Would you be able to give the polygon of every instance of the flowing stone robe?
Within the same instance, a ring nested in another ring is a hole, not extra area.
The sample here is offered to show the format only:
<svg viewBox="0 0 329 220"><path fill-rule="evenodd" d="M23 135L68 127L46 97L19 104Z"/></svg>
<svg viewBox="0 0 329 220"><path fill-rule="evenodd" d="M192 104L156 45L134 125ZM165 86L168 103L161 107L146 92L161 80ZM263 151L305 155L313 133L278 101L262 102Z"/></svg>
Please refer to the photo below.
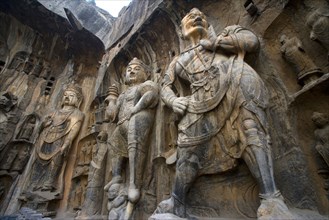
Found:
<svg viewBox="0 0 329 220"><path fill-rule="evenodd" d="M162 99L167 105L171 106L175 96L172 86L177 77L188 83L191 89L191 95L187 97L189 101L186 113L180 121L178 127L178 158L194 154L200 158L199 171L199 175L223 172L236 166L236 159L240 157L249 144L265 148L268 141L267 123L265 117L265 110L268 103L268 96L263 82L259 76L243 59L246 52L250 52L256 50L259 45L258 38L251 32L237 25L228 27L223 30L231 35L234 41L238 54L222 54L213 49L213 51L201 48L201 46L187 50L173 60L163 80L162 95ZM246 138L242 122L247 119L252 119L258 124L260 135L249 135L253 138Z"/></svg>
<svg viewBox="0 0 329 220"><path fill-rule="evenodd" d="M32 169L32 184L35 189L39 189L46 185L52 187L51 191L56 190L60 192L63 190L63 183L62 178L66 163L65 159L70 146L63 152L60 151L66 141L72 142L77 135L80 129L84 116L84 114L79 109L75 108L69 111L59 110L54 112L50 117L50 124L44 128L40 135L39 140L37 143L36 155L37 157L34 165Z"/></svg>

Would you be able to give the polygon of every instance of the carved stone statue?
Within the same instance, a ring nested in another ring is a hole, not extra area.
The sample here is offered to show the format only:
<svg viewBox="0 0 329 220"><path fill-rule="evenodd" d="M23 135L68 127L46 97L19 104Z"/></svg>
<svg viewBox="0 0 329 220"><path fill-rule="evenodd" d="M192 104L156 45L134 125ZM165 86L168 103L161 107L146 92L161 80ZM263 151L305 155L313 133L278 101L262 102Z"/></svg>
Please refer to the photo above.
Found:
<svg viewBox="0 0 329 220"><path fill-rule="evenodd" d="M323 113L314 112L312 116L312 120L316 126L317 127L314 132L315 140L315 147L317 151L322 157L326 163L329 169L329 115L327 115Z"/></svg>
<svg viewBox="0 0 329 220"><path fill-rule="evenodd" d="M25 123L23 124L21 129L17 136L17 139L25 140L26 141L30 141L33 135L36 124L36 118L34 117L29 117Z"/></svg>
<svg viewBox="0 0 329 220"><path fill-rule="evenodd" d="M18 146L15 145L10 148L12 149L8 149L7 153L6 151L6 156L3 160L1 164L0 169L7 170L9 170L11 167L18 153L18 150L19 152Z"/></svg>
<svg viewBox="0 0 329 220"><path fill-rule="evenodd" d="M96 216L101 215L102 209L103 208L98 204L102 204L103 195L103 191L106 167L107 155L108 146L107 145L107 140L108 136L106 131L101 131L97 136L96 140L91 140L86 143L89 149L90 155L93 158L88 159L89 169L88 177L88 181L86 186L84 196L81 200L83 203L81 211L78 217L83 219L88 218L93 218ZM93 156L91 153L92 149L95 153Z"/></svg>
<svg viewBox="0 0 329 220"><path fill-rule="evenodd" d="M303 48L302 42L296 37L291 38L289 39L286 35L282 35L280 39L281 45L281 52L285 59L292 64L297 72L298 80L299 84L304 85L305 85L319 78L323 73L321 69L314 64L314 63L306 53L304 49Z"/></svg>
<svg viewBox="0 0 329 220"><path fill-rule="evenodd" d="M128 196L125 188L123 183L114 183L109 187L108 192L108 199L107 208L109 212L108 219L109 220L117 220L124 219L125 214L128 201Z"/></svg>
<svg viewBox="0 0 329 220"><path fill-rule="evenodd" d="M90 141L87 141L82 147L79 154L79 158L78 165L83 165L81 166L85 165L87 155L87 152L90 150L87 148L91 148ZM88 165L89 163L88 161L86 164Z"/></svg>
<svg viewBox="0 0 329 220"><path fill-rule="evenodd" d="M11 61L9 67L8 65L8 69L14 69L19 72L23 70L24 65L26 58L27 60L28 54L28 53L24 51L19 51L21 52L16 53L12 60Z"/></svg>
<svg viewBox="0 0 329 220"><path fill-rule="evenodd" d="M41 133L36 144L36 160L33 165L31 176L31 183L33 191L43 191L54 192L61 194L63 188L63 184L60 177L65 167L68 152L74 140L77 136L84 118L84 114L79 110L79 106L83 98L81 88L75 85L70 85L63 94L62 105L61 109L55 111L44 119L41 126Z"/></svg>
<svg viewBox="0 0 329 220"><path fill-rule="evenodd" d="M23 146L21 150L18 154L11 168L12 171L16 171L21 172L24 170L25 166L27 163L29 159L30 155L30 150L29 146Z"/></svg>
<svg viewBox="0 0 329 220"><path fill-rule="evenodd" d="M310 37L312 40L316 40L319 41L329 52L329 9L327 8L320 8L315 11L309 14L307 20L307 25L311 28ZM329 58L329 54L327 58L328 60Z"/></svg>
<svg viewBox="0 0 329 220"><path fill-rule="evenodd" d="M147 141L153 124L154 116L154 108L158 102L158 89L156 84L148 79L150 75L148 68L143 62L135 57L127 66L125 79L128 86L127 90L120 94L118 98L115 94L117 90L115 87L110 88L110 94L107 98L109 104L106 111L109 119L117 122L117 126L108 141L112 154L112 180L109 184L111 185L122 180L123 167L125 159L129 159L129 178L128 195L129 203L126 213L125 220L131 217L134 205L139 200L141 193L140 191L142 182L143 172L146 156L148 149Z"/></svg>
<svg viewBox="0 0 329 220"><path fill-rule="evenodd" d="M256 72L243 60L246 53L256 51L259 47L258 38L250 31L240 26L236 25L226 27L220 35L216 36L209 26L204 14L194 7L182 20L181 24L183 37L191 42L191 45L172 61L163 79L161 95L165 104L175 112L182 115L178 128L176 173L171 198L160 203L155 213L172 213L179 217L187 217L186 207L187 203L187 194L195 181L200 175L220 173L230 170L236 166L239 158L244 160L259 186L261 202L257 214L260 219L270 216L289 218L291 214L285 204L279 191L276 186L274 179L268 128L265 112L268 102L267 91L263 82ZM177 96L174 91L174 84L177 77L190 86L191 96Z"/></svg>
<svg viewBox="0 0 329 220"><path fill-rule="evenodd" d="M0 137L1 135L0 142L0 154L4 148L9 140L7 140L11 137L7 135L8 133L8 126L9 118L14 116L12 115L11 115L13 108L16 106L17 102L17 97L11 93L9 92L1 92L0 95Z"/></svg>

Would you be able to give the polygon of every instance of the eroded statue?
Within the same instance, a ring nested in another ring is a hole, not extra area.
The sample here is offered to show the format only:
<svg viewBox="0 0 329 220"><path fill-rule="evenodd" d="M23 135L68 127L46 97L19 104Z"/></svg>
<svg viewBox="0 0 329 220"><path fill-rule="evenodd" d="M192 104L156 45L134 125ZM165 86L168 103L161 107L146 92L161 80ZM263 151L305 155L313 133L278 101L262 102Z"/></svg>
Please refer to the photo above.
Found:
<svg viewBox="0 0 329 220"><path fill-rule="evenodd" d="M310 38L315 41L319 41L329 52L329 9L327 8L320 8L309 14L307 20L307 24L311 29L310 34ZM329 54L327 58L328 60L329 58Z"/></svg>
<svg viewBox="0 0 329 220"><path fill-rule="evenodd" d="M289 38L285 35L282 35L280 39L281 47L281 52L284 58L293 65L297 73L298 80L299 84L304 85L305 85L317 79L321 76L323 75L323 73L321 69L315 65L311 58L309 57L303 48L303 46L301 40L296 37Z"/></svg>
<svg viewBox="0 0 329 220"><path fill-rule="evenodd" d="M323 114L325 113L314 112L312 116L312 120L317 128L316 128L314 132L315 140L315 147L317 151L322 157L326 163L329 169L329 115Z"/></svg>
<svg viewBox="0 0 329 220"><path fill-rule="evenodd" d="M125 77L125 81L128 86L127 90L117 96L118 90L115 86L110 88L110 94L107 98L109 103L106 111L109 119L113 122L118 122L113 134L109 135L108 144L109 142L112 158L112 181L105 186L106 190L110 189L112 185L123 181L123 172L125 160L129 159L129 180L127 194L129 199L124 219L130 219L134 206L140 198L143 174L146 158L146 154L148 150L148 140L154 119L155 107L158 102L158 89L157 84L150 80L149 81L150 73L149 69L140 59L134 58L127 66Z"/></svg>
<svg viewBox="0 0 329 220"><path fill-rule="evenodd" d="M244 160L256 181L259 187L261 203L257 213L259 219L265 219L270 217L287 218L291 215L274 181L268 126L265 113L268 103L267 91L263 82L256 72L243 60L246 53L256 51L259 47L258 38L250 31L238 25L229 26L219 35L214 34L202 12L194 8L183 18L181 24L183 37L190 41L191 45L172 61L164 77L161 93L162 101L176 113L182 115L178 128L176 173L171 198L160 203L155 213L172 213L177 216L185 218L190 214L186 212L187 201L187 194L195 181L200 175L222 173L236 167L239 158ZM190 96L177 96L174 91L174 83L178 78L190 85Z"/></svg>
<svg viewBox="0 0 329 220"><path fill-rule="evenodd" d="M1 92L0 95L0 137L1 135L0 142L0 156L6 145L11 137L9 136L10 132L8 129L10 120L15 117L15 113L13 111L14 107L18 104L17 103L18 98L10 92Z"/></svg>
<svg viewBox="0 0 329 220"><path fill-rule="evenodd" d="M81 87L72 84L65 89L63 96L61 109L55 111L51 114L45 117L41 125L41 133L36 144L36 159L32 167L31 176L31 185L28 186L33 192L40 191L53 193L56 197L60 196L64 188L63 177L63 172L65 168L68 153L73 142L80 130L84 118L84 114L79 110L79 106L83 99Z"/></svg>
<svg viewBox="0 0 329 220"><path fill-rule="evenodd" d="M119 220L124 219L128 201L128 197L126 189L123 183L118 182L111 185L108 190L108 199L107 208L109 212L108 219L109 220Z"/></svg>

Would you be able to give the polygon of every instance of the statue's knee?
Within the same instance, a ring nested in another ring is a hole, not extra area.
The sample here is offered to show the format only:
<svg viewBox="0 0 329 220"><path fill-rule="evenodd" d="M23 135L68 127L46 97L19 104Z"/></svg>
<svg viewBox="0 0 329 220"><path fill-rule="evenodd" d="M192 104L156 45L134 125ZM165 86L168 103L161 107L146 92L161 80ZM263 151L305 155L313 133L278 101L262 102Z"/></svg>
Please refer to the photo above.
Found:
<svg viewBox="0 0 329 220"><path fill-rule="evenodd" d="M177 170L181 172L183 172L192 169L197 170L199 166L199 158L194 154L186 154L178 159L177 164Z"/></svg>
<svg viewBox="0 0 329 220"><path fill-rule="evenodd" d="M247 141L247 145L255 147L256 146L261 147L265 147L267 144L265 133L259 130L259 127L255 120L251 119L247 119L243 121L243 125L244 131Z"/></svg>
<svg viewBox="0 0 329 220"><path fill-rule="evenodd" d="M140 198L141 195L140 190L141 189L133 188L129 188L128 191L128 200L133 203L137 203Z"/></svg>

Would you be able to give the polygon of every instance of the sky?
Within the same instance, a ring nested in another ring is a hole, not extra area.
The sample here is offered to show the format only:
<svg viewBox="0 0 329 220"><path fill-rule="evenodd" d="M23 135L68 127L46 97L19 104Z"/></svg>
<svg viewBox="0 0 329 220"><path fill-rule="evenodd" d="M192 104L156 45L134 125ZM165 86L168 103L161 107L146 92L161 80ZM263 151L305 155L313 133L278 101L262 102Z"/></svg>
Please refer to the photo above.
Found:
<svg viewBox="0 0 329 220"><path fill-rule="evenodd" d="M124 6L128 6L131 1L132 0L95 0L96 6L105 10L109 12L112 16L117 17L120 11Z"/></svg>

